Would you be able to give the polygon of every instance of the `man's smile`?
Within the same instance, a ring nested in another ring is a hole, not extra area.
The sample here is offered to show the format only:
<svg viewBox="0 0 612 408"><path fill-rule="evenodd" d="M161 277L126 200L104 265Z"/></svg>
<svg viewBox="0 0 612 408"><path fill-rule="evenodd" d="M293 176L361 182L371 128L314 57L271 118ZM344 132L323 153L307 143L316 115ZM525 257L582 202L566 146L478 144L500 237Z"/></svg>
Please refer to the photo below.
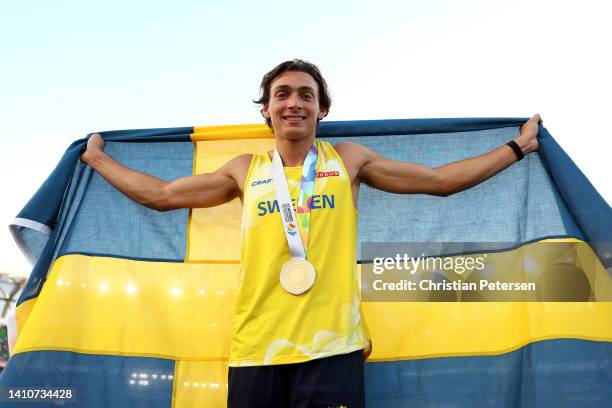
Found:
<svg viewBox="0 0 612 408"><path fill-rule="evenodd" d="M283 116L282 118L287 121L292 122L299 122L303 121L306 117L305 116L293 115L289 115L287 116Z"/></svg>

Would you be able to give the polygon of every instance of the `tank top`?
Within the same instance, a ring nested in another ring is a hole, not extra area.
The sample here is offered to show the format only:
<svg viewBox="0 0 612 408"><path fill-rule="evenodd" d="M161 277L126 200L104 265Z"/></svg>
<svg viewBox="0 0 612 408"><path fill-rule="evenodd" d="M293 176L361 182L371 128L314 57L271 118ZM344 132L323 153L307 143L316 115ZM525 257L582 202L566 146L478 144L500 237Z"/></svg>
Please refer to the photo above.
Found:
<svg viewBox="0 0 612 408"><path fill-rule="evenodd" d="M344 354L367 347L369 334L362 316L356 260L357 214L353 201L349 176L341 159L330 143L315 140L318 151L314 189L310 204L311 212L307 258L313 265L317 274L313 287L302 295L294 295L287 292L280 285L279 274L283 264L291 258L271 177L271 160L267 153L253 156L244 187L241 233L241 270L232 327L229 366L249 366L297 363L335 355ZM302 171L300 167L284 167L294 208L299 193Z"/></svg>

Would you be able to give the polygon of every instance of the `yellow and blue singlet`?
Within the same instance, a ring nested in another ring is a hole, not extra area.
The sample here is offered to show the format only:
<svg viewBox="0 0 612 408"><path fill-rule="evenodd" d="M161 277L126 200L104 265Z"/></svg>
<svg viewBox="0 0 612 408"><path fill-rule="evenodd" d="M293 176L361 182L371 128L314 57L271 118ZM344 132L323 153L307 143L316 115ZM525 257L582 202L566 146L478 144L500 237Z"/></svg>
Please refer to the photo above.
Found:
<svg viewBox="0 0 612 408"><path fill-rule="evenodd" d="M304 362L314 359L347 353L368 347L369 333L362 315L356 261L357 211L353 202L349 176L338 154L330 143L316 140L318 153L314 191L311 202L310 230L307 257L317 272L314 286L303 295L294 295L284 291L279 282L279 274L283 264L291 259L271 178L271 160L267 154L254 155L245 181L241 230L241 270L235 311L233 315L229 366L273 365ZM301 166L284 168L294 208L299 193L302 170Z"/></svg>

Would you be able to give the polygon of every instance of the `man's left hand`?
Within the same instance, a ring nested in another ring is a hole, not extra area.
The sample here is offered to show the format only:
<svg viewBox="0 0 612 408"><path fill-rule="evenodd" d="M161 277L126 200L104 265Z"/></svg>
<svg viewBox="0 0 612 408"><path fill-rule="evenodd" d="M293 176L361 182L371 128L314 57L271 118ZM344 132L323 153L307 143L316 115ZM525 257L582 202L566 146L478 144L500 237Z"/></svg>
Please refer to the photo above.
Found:
<svg viewBox="0 0 612 408"><path fill-rule="evenodd" d="M538 129L538 125L543 122L539 114L535 114L526 122L521 126L520 131L520 135L515 141L519 146L522 150L525 155L537 150L539 146L539 143L537 139Z"/></svg>

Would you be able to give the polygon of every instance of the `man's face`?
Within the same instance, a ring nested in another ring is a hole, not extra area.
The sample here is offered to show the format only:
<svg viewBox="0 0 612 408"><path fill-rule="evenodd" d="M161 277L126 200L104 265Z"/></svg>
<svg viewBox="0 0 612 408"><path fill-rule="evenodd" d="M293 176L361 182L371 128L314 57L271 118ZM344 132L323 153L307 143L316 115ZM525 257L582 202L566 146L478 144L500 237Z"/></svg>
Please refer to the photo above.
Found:
<svg viewBox="0 0 612 408"><path fill-rule="evenodd" d="M327 113L319 107L318 92L318 85L312 76L303 72L290 71L282 74L271 83L270 90L270 100L268 104L264 105L263 114L266 118L270 118L274 132L278 136L294 140L315 136L317 119L322 119Z"/></svg>

